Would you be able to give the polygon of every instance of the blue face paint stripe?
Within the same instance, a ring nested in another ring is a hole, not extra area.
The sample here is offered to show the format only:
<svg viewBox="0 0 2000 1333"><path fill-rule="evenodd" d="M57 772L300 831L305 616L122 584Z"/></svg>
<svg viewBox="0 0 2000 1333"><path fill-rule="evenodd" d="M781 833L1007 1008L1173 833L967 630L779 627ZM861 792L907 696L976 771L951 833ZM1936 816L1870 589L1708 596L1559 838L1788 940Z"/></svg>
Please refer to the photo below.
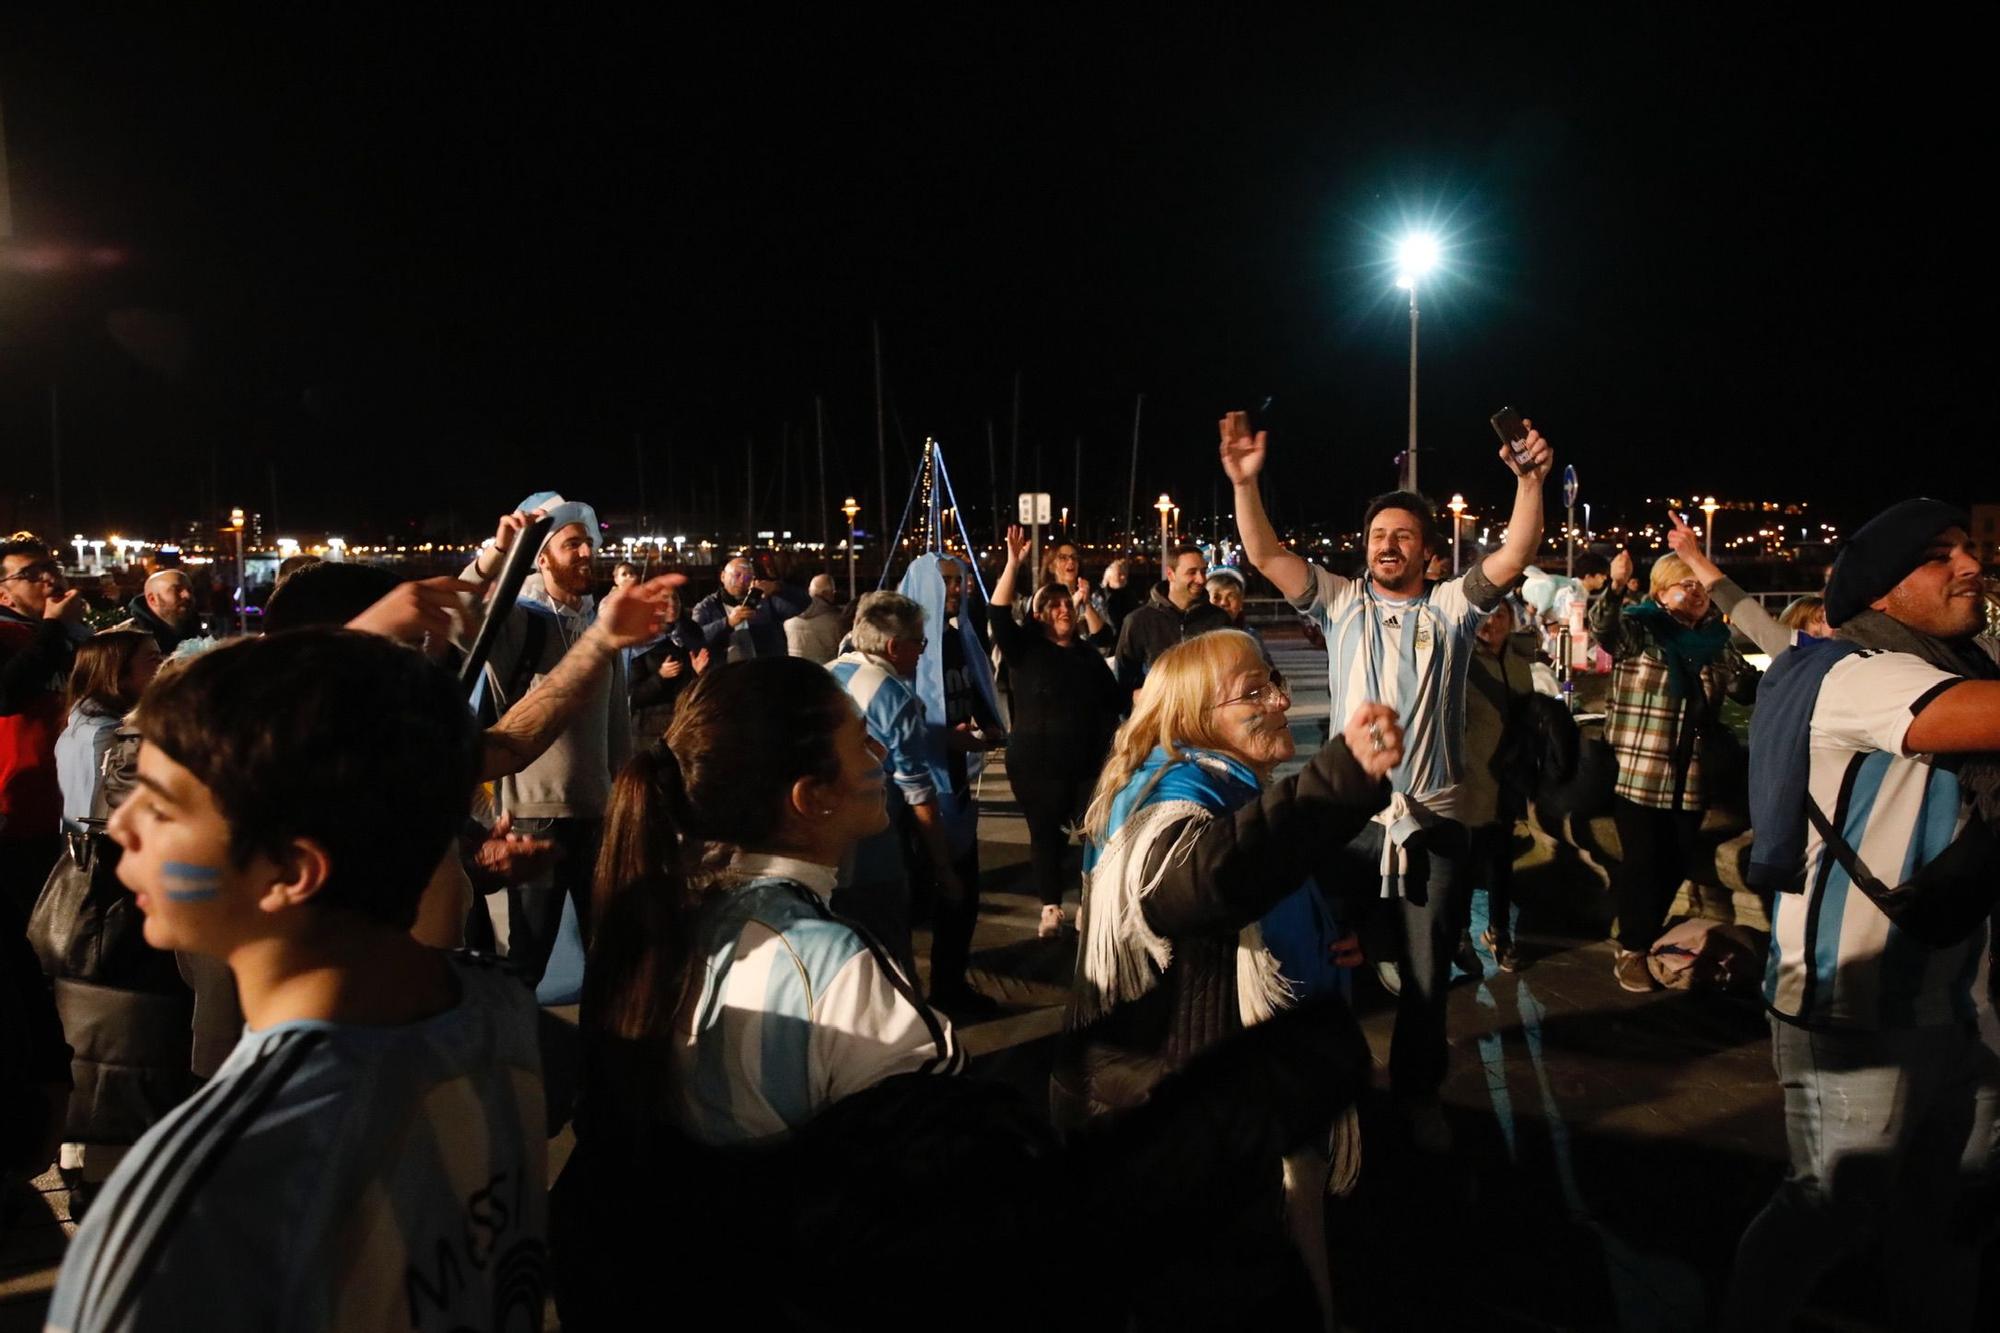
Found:
<svg viewBox="0 0 2000 1333"><path fill-rule="evenodd" d="M170 901L183 902L207 901L217 896L222 873L219 867L170 860L162 863L162 875L170 883L163 893Z"/></svg>

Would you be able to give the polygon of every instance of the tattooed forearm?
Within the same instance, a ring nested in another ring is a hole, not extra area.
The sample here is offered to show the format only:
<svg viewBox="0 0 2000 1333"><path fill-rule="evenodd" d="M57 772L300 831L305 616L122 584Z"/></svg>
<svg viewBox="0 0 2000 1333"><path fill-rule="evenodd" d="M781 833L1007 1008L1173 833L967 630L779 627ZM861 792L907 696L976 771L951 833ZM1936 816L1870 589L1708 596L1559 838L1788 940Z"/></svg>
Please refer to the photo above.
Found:
<svg viewBox="0 0 2000 1333"><path fill-rule="evenodd" d="M568 651L552 671L542 678L485 733L482 780L492 780L519 772L541 755L574 718L586 699L608 673L617 650L606 633L594 626Z"/></svg>

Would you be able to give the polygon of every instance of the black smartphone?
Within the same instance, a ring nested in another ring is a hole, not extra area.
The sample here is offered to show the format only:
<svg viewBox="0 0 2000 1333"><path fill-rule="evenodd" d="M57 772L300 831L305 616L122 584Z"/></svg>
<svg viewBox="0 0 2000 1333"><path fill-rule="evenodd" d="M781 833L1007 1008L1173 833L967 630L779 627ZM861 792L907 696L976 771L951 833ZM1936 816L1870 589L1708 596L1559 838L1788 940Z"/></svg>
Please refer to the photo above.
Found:
<svg viewBox="0 0 2000 1333"><path fill-rule="evenodd" d="M746 593L742 601L744 606L754 611L761 606L765 595L762 589L753 585Z"/></svg>
<svg viewBox="0 0 2000 1333"><path fill-rule="evenodd" d="M1504 445L1510 449L1517 464L1527 466L1528 458L1522 446L1527 438L1528 432L1519 412L1511 406L1504 406L1491 416L1490 423Z"/></svg>

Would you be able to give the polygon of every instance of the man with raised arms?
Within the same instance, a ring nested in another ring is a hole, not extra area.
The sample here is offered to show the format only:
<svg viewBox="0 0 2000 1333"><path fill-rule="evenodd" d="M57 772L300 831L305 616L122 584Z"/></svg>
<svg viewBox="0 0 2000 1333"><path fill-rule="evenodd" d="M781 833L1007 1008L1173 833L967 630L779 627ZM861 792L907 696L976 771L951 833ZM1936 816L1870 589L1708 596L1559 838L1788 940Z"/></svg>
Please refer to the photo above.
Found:
<svg viewBox="0 0 2000 1333"><path fill-rule="evenodd" d="M1457 579L1425 584L1426 557L1441 546L1431 504L1419 494L1397 491L1375 498L1364 513L1365 574L1345 579L1290 552L1275 533L1263 506L1258 481L1267 453L1267 434L1251 430L1246 413L1232 412L1220 421L1222 467L1234 486L1235 511L1246 558L1325 633L1332 717L1345 718L1362 702L1384 703L1397 710L1405 737L1403 760L1391 771L1392 803L1354 839L1320 882L1338 887L1362 882L1380 885L1365 913L1369 952L1401 967L1384 975L1401 986L1390 1061L1392 1089L1418 1148L1442 1154L1451 1145L1437 1093L1446 1068L1445 993L1457 932L1454 902L1463 889L1469 836L1458 816L1467 679L1476 628L1534 556L1543 532L1542 486L1553 462L1549 445L1532 427L1518 454L1503 446L1500 459L1516 477L1516 495L1504 545Z"/></svg>

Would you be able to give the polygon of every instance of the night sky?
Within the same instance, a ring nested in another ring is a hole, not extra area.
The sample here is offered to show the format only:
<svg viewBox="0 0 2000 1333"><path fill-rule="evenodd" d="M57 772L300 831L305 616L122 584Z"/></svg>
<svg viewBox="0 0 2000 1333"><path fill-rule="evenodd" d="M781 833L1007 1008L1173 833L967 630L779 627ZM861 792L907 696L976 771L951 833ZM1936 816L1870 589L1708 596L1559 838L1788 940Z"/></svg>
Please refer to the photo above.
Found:
<svg viewBox="0 0 2000 1333"><path fill-rule="evenodd" d="M201 20L49 4L0 20L0 65L17 257L39 245L116 251L121 263L41 274L0 267L0 510L49 489L49 385L61 401L66 527L158 531L213 504L269 509L274 474L282 530L489 529L491 514L544 487L636 513L635 438L644 452L648 509L694 531L691 504L740 516L751 449L765 524L778 526L780 440L792 431L791 525L806 523L797 472L823 395L833 498L875 487L870 319L883 331L892 499L901 508L910 454L926 434L943 439L968 506L986 507L990 419L1002 492L1037 481L1071 505L1076 440L1083 439L1085 517L1123 512L1134 393L1146 393L1139 507L1166 488L1193 513L1210 505L1216 416L1269 399L1280 521L1354 524L1364 496L1390 487L1404 431L1407 318L1387 260L1393 235L1419 222L1445 237L1446 266L1424 298L1421 423L1425 488L1498 502L1508 488L1485 417L1513 402L1543 425L1604 515L1668 492L1812 501L1846 522L1903 493L1997 500L1984 213L1986 49L1971 36L1609 5L1469 26L1449 9L1282 22L1243 14L891 18L844 7L833 17L583 17L586 7L467 6L366 18L339 7ZM1009 462L1015 373L1021 382L1019 462Z"/></svg>

